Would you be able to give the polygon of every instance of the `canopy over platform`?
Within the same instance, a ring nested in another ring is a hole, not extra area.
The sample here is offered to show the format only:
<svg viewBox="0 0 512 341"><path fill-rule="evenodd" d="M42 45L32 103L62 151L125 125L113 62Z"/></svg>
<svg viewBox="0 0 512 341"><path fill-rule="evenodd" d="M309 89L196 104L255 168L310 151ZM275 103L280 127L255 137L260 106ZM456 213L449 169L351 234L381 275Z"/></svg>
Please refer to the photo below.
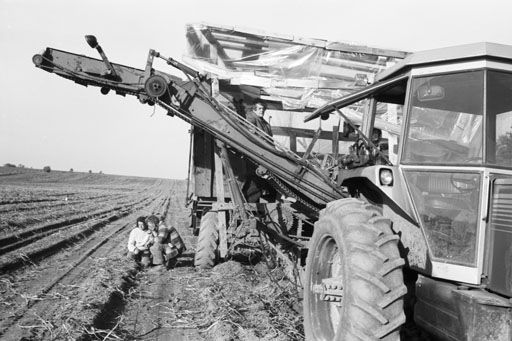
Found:
<svg viewBox="0 0 512 341"><path fill-rule="evenodd" d="M251 103L256 98L261 98L269 102L269 107L278 110L311 111L335 99L339 98L373 82L375 75L407 57L408 53L403 51L391 50L351 44L279 34L271 34L256 30L222 26L215 26L203 23L186 25L186 35L189 52L183 57L184 62L203 72L218 78L220 91L236 100L241 100L245 103Z"/></svg>

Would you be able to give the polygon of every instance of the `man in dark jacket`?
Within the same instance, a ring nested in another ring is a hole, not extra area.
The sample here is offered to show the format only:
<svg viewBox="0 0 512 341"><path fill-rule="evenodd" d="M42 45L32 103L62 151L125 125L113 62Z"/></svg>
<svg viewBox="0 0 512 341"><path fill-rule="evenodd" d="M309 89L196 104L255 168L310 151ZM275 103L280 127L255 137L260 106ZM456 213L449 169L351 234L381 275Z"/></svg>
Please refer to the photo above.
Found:
<svg viewBox="0 0 512 341"><path fill-rule="evenodd" d="M272 136L272 132L270 124L264 119L264 115L266 110L266 103L258 98L253 104L252 109L247 118L247 120L256 126L261 129L269 135Z"/></svg>
<svg viewBox="0 0 512 341"><path fill-rule="evenodd" d="M242 191L248 203L256 203L260 202L260 198L264 197L273 198L277 194L267 181L256 174L256 170L257 166L249 162L247 165L247 176L242 187ZM272 130L270 124L263 118L266 110L266 103L260 99L256 99L253 104L251 112L248 113L247 118L248 121L262 130L269 135L272 136Z"/></svg>

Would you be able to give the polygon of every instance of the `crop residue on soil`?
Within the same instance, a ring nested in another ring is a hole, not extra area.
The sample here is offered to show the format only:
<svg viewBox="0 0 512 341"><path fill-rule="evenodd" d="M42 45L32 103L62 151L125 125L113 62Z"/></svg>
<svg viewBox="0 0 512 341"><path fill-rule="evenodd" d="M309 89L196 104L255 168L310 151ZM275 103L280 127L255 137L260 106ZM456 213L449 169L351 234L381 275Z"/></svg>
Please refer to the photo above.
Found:
<svg viewBox="0 0 512 341"><path fill-rule="evenodd" d="M188 265L189 260L185 258L171 271L150 270L138 273L138 288L132 292L120 328L125 339L163 340L249 340L303 340L301 309L295 286L287 279L279 269L269 270L263 262L253 267L232 261L221 264L210 270L196 270Z"/></svg>
<svg viewBox="0 0 512 341"><path fill-rule="evenodd" d="M49 174L37 170L0 168L0 269L0 339L5 340L201 340L303 340L301 306L296 285L286 278L280 268L268 268L264 261L254 265L228 261L210 270L195 270L193 260L196 238L190 233L190 209L185 207L186 181L53 171ZM126 258L126 242L137 215L159 214L180 232L188 249L173 269L161 271L156 268L141 269Z"/></svg>

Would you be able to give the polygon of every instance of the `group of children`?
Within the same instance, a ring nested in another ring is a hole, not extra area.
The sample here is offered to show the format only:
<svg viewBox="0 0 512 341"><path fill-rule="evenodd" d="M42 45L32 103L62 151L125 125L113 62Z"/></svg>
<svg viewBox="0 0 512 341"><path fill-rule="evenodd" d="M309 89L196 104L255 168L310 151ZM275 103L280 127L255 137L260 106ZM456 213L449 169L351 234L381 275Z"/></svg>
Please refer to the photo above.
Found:
<svg viewBox="0 0 512 341"><path fill-rule="evenodd" d="M146 217L138 217L136 221L136 225L129 235L128 246L128 253L129 257L142 266L147 267L152 265L168 269L174 267L176 258L186 250L185 244L177 231L172 226L168 228L163 220L154 215Z"/></svg>

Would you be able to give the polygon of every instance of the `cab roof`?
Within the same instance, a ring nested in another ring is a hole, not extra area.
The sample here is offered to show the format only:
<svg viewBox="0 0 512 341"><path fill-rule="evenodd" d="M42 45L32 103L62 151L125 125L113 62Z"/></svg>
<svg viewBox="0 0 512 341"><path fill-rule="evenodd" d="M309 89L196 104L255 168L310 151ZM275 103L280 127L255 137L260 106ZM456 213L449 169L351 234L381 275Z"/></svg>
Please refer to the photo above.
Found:
<svg viewBox="0 0 512 341"><path fill-rule="evenodd" d="M390 78L406 71L415 66L424 65L428 65L469 60L474 59L505 59L512 63L512 46L508 45L486 42L475 43L450 47L415 52L393 66L382 72L376 76L375 81L381 81Z"/></svg>
<svg viewBox="0 0 512 341"><path fill-rule="evenodd" d="M408 77L408 72L411 68L421 66L427 66L439 64L454 63L465 61L482 59L495 60L499 60L512 63L512 46L501 44L485 42L476 43L451 47L415 52L393 66L376 75L374 84L343 97L330 102L319 108L309 115L305 117L304 121L306 122L326 114L328 114L339 108L349 105L363 99L371 94L394 86Z"/></svg>

